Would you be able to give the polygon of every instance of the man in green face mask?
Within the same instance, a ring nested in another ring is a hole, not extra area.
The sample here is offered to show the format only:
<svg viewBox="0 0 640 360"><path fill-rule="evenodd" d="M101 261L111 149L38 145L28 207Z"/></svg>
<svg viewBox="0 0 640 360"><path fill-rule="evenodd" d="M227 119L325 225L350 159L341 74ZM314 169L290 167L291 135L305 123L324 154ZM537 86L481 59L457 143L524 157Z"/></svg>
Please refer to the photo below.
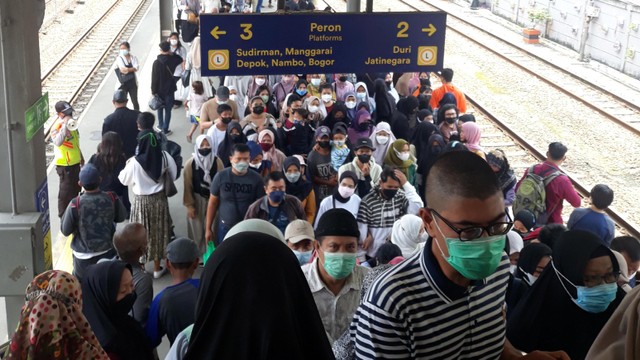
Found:
<svg viewBox="0 0 640 360"><path fill-rule="evenodd" d="M357 358L385 358L490 359L513 359L522 357L522 353L516 350L505 337L505 323L503 312L505 294L509 280L509 261L504 249L506 234L513 224L506 214L502 192L497 178L487 163L481 158L471 152L451 152L441 156L431 168L427 179L425 199L428 205L419 212L429 236L424 250L407 259L376 279L355 314L350 329ZM534 352L525 357L532 359L569 359L564 352L552 353Z"/></svg>
<svg viewBox="0 0 640 360"><path fill-rule="evenodd" d="M341 208L335 208L324 213L319 219L315 235L317 240L315 244L317 255L316 259L302 268L312 293L326 332L331 344L347 330L361 297L360 292L364 276L369 269L356 265L356 253L359 234L357 222L350 212Z"/></svg>

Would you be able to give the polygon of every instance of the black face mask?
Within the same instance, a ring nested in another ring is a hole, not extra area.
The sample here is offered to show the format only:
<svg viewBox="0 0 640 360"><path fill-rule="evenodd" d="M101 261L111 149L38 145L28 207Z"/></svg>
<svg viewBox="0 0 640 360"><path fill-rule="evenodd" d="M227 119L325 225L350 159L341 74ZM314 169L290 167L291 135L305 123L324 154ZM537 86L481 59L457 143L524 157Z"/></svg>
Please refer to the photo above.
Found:
<svg viewBox="0 0 640 360"><path fill-rule="evenodd" d="M203 156L209 156L207 155L211 154L212 150L211 148L201 148L203 149L198 149L198 153Z"/></svg>
<svg viewBox="0 0 640 360"><path fill-rule="evenodd" d="M420 84L423 88L424 87L430 86L430 83L429 79L420 79Z"/></svg>
<svg viewBox="0 0 640 360"><path fill-rule="evenodd" d="M225 124L229 124L232 120L232 118L228 117L225 117L221 118L222 123Z"/></svg>
<svg viewBox="0 0 640 360"><path fill-rule="evenodd" d="M259 115L263 113L264 111L264 106L254 106L252 109L253 113Z"/></svg>
<svg viewBox="0 0 640 360"><path fill-rule="evenodd" d="M359 131L363 131L368 129L370 123L367 121L361 123L356 126Z"/></svg>
<svg viewBox="0 0 640 360"><path fill-rule="evenodd" d="M325 149L330 147L330 142L328 141L319 141L317 142L318 144L321 148L325 148Z"/></svg>
<svg viewBox="0 0 640 360"><path fill-rule="evenodd" d="M398 191L397 189L381 189L383 196L388 200L389 200L395 197Z"/></svg>
<svg viewBox="0 0 640 360"><path fill-rule="evenodd" d="M339 79L341 82L346 82L347 80L347 76L340 76Z"/></svg>
<svg viewBox="0 0 640 360"><path fill-rule="evenodd" d="M454 124L456 119L457 118L447 118L445 119L446 123L450 124Z"/></svg>
<svg viewBox="0 0 640 360"><path fill-rule="evenodd" d="M361 155L357 155L358 160L363 164L367 164L370 160L371 159L371 155L369 154L359 154Z"/></svg>
<svg viewBox="0 0 640 360"><path fill-rule="evenodd" d="M238 143L236 142L240 141L240 135L238 134L233 134L229 136L234 143Z"/></svg>
<svg viewBox="0 0 640 360"><path fill-rule="evenodd" d="M132 293L127 295L122 299L118 301L114 304L113 309L114 313L118 315L126 315L129 313L133 306L137 298L137 296L135 292Z"/></svg>
<svg viewBox="0 0 640 360"><path fill-rule="evenodd" d="M435 155L440 154L442 152L442 148L439 146L433 146L431 149L431 153Z"/></svg>
<svg viewBox="0 0 640 360"><path fill-rule="evenodd" d="M392 83L392 81L388 80L390 81L385 81L385 84L388 86L386 87L390 87Z"/></svg>

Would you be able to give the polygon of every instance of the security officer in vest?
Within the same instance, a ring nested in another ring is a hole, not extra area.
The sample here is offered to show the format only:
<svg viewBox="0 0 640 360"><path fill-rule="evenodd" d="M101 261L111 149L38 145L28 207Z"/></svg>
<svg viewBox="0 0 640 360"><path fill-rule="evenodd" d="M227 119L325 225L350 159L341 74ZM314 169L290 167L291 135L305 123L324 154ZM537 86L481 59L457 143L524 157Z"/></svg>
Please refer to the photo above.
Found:
<svg viewBox="0 0 640 360"><path fill-rule="evenodd" d="M76 122L72 118L73 109L69 103L65 101L60 101L54 106L58 116L51 130L51 136L54 146L54 161L59 179L58 206L58 216L62 217L66 208L71 200L78 195L81 190L79 183L79 177L80 167L84 165L84 159L80 150L79 135L76 126L69 124L70 120Z"/></svg>

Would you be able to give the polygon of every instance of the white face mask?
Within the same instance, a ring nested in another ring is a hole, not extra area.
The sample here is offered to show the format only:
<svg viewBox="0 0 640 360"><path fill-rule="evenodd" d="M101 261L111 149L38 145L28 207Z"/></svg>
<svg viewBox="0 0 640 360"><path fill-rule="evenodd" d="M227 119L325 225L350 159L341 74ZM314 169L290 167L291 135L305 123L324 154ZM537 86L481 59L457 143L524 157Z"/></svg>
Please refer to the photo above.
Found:
<svg viewBox="0 0 640 360"><path fill-rule="evenodd" d="M228 101L227 100L223 101L219 99L217 99L217 101L218 105L227 104Z"/></svg>
<svg viewBox="0 0 640 360"><path fill-rule="evenodd" d="M129 50L125 49L121 49L120 51L120 55L123 56L127 56L129 54Z"/></svg>
<svg viewBox="0 0 640 360"><path fill-rule="evenodd" d="M389 141L389 137L387 136L377 135L376 138L377 142L382 145L384 145Z"/></svg>
<svg viewBox="0 0 640 360"><path fill-rule="evenodd" d="M345 140L340 140L338 141L334 141L334 143L337 147L341 147L345 144Z"/></svg>
<svg viewBox="0 0 640 360"><path fill-rule="evenodd" d="M330 94L325 94L321 95L321 97L322 101L326 103L331 101L332 99L332 95Z"/></svg>
<svg viewBox="0 0 640 360"><path fill-rule="evenodd" d="M356 103L357 102L349 101L345 103L347 108L350 109L354 109L356 105Z"/></svg>
<svg viewBox="0 0 640 360"><path fill-rule="evenodd" d="M428 241L429 236L428 232L426 230L421 234L420 235L420 242L422 243L426 243L427 239Z"/></svg>
<svg viewBox="0 0 640 360"><path fill-rule="evenodd" d="M364 93L356 93L356 97L359 99L365 99L366 97L366 93L362 92Z"/></svg>
<svg viewBox="0 0 640 360"><path fill-rule="evenodd" d="M316 113L319 109L319 107L317 106L312 105L308 107L309 112L314 113Z"/></svg>
<svg viewBox="0 0 640 360"><path fill-rule="evenodd" d="M395 152L398 157L401 161L405 161L409 159L410 155L410 153L408 152L398 152L398 151L394 149Z"/></svg>
<svg viewBox="0 0 640 360"><path fill-rule="evenodd" d="M338 193L344 198L349 198L354 194L355 190L356 189L345 186L340 185L338 188Z"/></svg>
<svg viewBox="0 0 640 360"><path fill-rule="evenodd" d="M174 39L170 39L170 44L173 46L177 46L178 42L178 40Z"/></svg>
<svg viewBox="0 0 640 360"><path fill-rule="evenodd" d="M260 162L256 164L251 163L248 165L252 168L259 169L262 164L262 162Z"/></svg>
<svg viewBox="0 0 640 360"><path fill-rule="evenodd" d="M533 286L533 285L538 278L538 277L535 276L526 272L521 268L520 269L525 276L523 279L529 286Z"/></svg>
<svg viewBox="0 0 640 360"><path fill-rule="evenodd" d="M258 86L261 86L265 84L266 80L262 78L257 78L256 77L255 82Z"/></svg>
<svg viewBox="0 0 640 360"><path fill-rule="evenodd" d="M236 94L231 94L229 97L230 100L237 101L238 97ZM219 104L221 103L219 102L218 102Z"/></svg>
<svg viewBox="0 0 640 360"><path fill-rule="evenodd" d="M509 270L511 274L515 274L515 273L517 269L517 265L510 264L509 269Z"/></svg>
<svg viewBox="0 0 640 360"><path fill-rule="evenodd" d="M319 79L311 79L311 84L316 87L320 85L321 80Z"/></svg>

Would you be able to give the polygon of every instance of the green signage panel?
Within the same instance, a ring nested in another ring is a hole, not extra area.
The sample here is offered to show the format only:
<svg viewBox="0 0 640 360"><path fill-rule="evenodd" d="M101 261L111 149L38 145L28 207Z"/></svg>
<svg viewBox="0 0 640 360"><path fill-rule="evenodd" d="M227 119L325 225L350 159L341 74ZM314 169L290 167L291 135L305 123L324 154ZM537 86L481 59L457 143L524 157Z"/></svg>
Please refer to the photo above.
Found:
<svg viewBox="0 0 640 360"><path fill-rule="evenodd" d="M48 93L45 93L44 95L25 111L25 128L26 140L30 141L36 133L36 132L40 130L45 123L49 116L49 100Z"/></svg>

